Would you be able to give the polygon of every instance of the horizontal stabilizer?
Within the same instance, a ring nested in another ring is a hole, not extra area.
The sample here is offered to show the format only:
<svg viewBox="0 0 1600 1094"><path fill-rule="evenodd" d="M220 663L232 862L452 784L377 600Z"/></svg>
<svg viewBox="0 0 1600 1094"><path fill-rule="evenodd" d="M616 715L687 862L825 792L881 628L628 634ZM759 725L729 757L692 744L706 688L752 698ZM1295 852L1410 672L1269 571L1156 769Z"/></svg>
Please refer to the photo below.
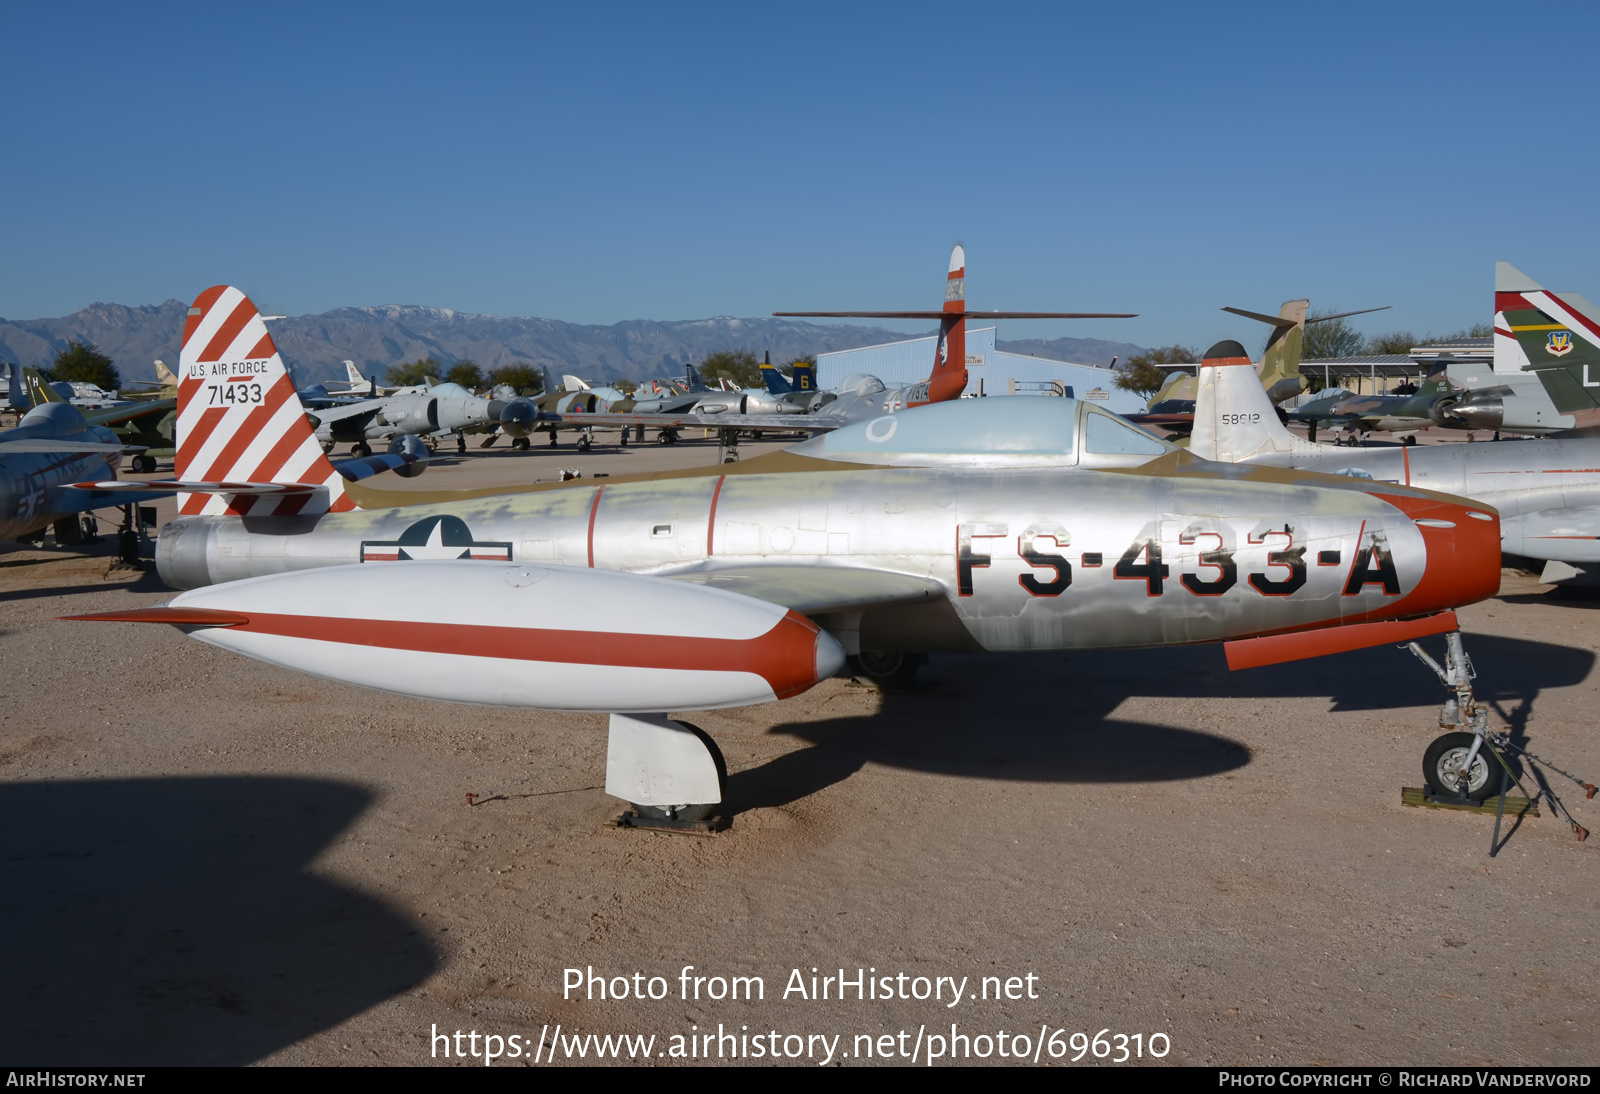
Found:
<svg viewBox="0 0 1600 1094"><path fill-rule="evenodd" d="M1297 324L1294 319L1264 314L1243 309L1225 306L1221 310L1267 324L1277 328L1291 328Z"/></svg>
<svg viewBox="0 0 1600 1094"><path fill-rule="evenodd" d="M131 493L152 491L203 494L247 496L299 496L313 494L325 488L319 484L303 483L191 482L172 480L112 480L70 484L70 489L110 492L124 492Z"/></svg>
<svg viewBox="0 0 1600 1094"><path fill-rule="evenodd" d="M1364 309L1343 313L1311 317L1307 319L1307 325L1311 324L1330 321L1383 310L1390 310L1391 306L1382 306L1376 308Z"/></svg>
<svg viewBox="0 0 1600 1094"><path fill-rule="evenodd" d="M996 311L975 311L955 312L922 310L918 311L834 311L776 312L771 314L781 317L836 317L920 319L941 320L954 315L963 315L976 319L1048 319L1128 318L1137 317L1137 313L1087 313Z"/></svg>
<svg viewBox="0 0 1600 1094"><path fill-rule="evenodd" d="M1420 619L1364 623L1226 642L1224 647L1229 669L1234 671L1390 644L1397 644L1458 629L1458 623L1453 610Z"/></svg>

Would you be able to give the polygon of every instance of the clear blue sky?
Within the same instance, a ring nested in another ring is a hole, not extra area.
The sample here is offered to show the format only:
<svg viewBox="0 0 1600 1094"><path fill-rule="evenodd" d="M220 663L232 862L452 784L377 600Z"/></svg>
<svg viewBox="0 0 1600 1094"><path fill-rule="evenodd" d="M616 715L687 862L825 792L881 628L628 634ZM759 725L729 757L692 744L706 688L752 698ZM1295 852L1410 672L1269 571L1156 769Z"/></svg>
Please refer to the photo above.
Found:
<svg viewBox="0 0 1600 1094"><path fill-rule="evenodd" d="M762 315L778 309L935 307L950 243L967 244L970 303L981 308L1140 311L1136 321L1007 324L1001 337L1071 335L1202 346L1222 336L1260 343L1261 327L1217 311L1224 304L1270 311L1291 295L1345 308L1394 304L1364 328L1444 331L1488 319L1494 259L1505 258L1548 285L1600 298L1595 201L1598 7L1594 4L1256 4L733 4L7 5L0 107L9 159L0 173L0 315L16 319L64 314L94 300L148 304L231 280L267 309L295 314L394 301L582 322Z"/></svg>

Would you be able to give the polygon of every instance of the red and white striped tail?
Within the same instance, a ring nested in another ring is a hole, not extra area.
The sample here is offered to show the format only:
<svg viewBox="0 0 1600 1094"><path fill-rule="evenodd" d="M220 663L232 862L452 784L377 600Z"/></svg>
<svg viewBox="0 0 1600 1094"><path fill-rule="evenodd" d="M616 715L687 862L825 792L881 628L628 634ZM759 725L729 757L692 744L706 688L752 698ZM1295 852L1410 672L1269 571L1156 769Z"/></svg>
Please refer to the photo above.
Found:
<svg viewBox="0 0 1600 1094"><path fill-rule="evenodd" d="M292 515L355 509L353 501L344 493L344 478L335 471L316 439L292 381L256 307L242 291L230 286L214 286L199 294L186 320L180 361L176 435L175 479L186 481L311 484L320 488L314 492L289 496L216 494L189 494L181 501L180 514Z"/></svg>

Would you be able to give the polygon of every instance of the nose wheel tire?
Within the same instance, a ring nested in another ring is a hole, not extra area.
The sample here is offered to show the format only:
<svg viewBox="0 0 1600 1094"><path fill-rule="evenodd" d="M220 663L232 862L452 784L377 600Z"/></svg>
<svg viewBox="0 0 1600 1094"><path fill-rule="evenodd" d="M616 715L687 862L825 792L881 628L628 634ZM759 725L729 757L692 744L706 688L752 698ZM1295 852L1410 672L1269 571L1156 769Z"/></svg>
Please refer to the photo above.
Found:
<svg viewBox="0 0 1600 1094"><path fill-rule="evenodd" d="M350 453L352 457L359 458L364 458L370 456L372 452L371 448L364 443L359 442L351 446Z"/></svg>
<svg viewBox="0 0 1600 1094"><path fill-rule="evenodd" d="M527 451L531 447L529 439L525 437L514 438L513 444L513 448L518 451Z"/></svg>
<svg viewBox="0 0 1600 1094"><path fill-rule="evenodd" d="M1461 769L1473 745L1474 733L1455 732L1442 735L1432 742L1425 753L1423 766L1426 784L1437 794L1481 801L1493 795L1499 785L1499 766L1486 745L1480 748L1463 780Z"/></svg>

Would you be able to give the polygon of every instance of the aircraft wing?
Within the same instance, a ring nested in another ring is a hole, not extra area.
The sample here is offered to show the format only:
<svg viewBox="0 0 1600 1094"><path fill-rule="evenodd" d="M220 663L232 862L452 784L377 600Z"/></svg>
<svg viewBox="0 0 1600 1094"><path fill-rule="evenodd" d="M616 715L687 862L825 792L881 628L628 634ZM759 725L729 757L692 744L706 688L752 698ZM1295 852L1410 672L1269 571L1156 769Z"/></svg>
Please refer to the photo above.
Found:
<svg viewBox="0 0 1600 1094"><path fill-rule="evenodd" d="M699 414L688 412L675 414L613 413L597 412L593 413L541 416L536 428L600 428L636 425L653 428L676 429L702 428L709 429L734 429L753 432L828 432L850 423L828 416L813 414L741 414L737 413Z"/></svg>
<svg viewBox="0 0 1600 1094"><path fill-rule="evenodd" d="M91 425L112 426L126 423L142 417L151 416L159 419L176 409L176 398L162 398L123 405L84 413L85 420Z"/></svg>
<svg viewBox="0 0 1600 1094"><path fill-rule="evenodd" d="M145 446L113 444L94 442L73 442L68 439L42 438L21 438L10 440L0 440L0 454L107 453L131 454L145 451Z"/></svg>
<svg viewBox="0 0 1600 1094"><path fill-rule="evenodd" d="M881 570L836 567L763 565L748 567L733 567L665 575L674 580L714 587L774 603L807 614L860 609L887 604L937 599L946 596L944 586L934 579Z"/></svg>
<svg viewBox="0 0 1600 1094"><path fill-rule="evenodd" d="M320 408L310 411L320 424L324 425L347 418L376 413L382 406L382 400L366 399L358 402L337 404L324 408Z"/></svg>

